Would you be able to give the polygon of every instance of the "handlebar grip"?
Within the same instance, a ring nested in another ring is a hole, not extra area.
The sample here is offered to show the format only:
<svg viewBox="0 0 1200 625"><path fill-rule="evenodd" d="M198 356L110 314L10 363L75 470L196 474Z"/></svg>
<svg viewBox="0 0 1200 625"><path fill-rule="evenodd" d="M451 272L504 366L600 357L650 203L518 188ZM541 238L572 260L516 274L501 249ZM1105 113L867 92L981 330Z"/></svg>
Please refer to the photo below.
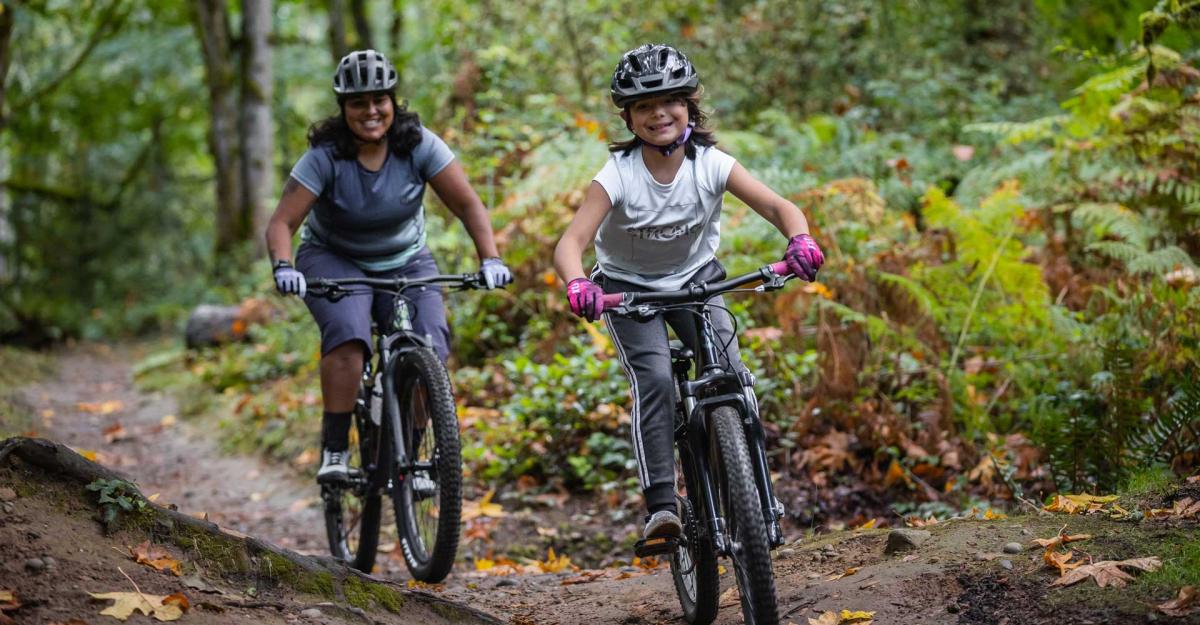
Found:
<svg viewBox="0 0 1200 625"><path fill-rule="evenodd" d="M602 298L602 303L605 310L617 307L621 305L623 298L623 293L605 293Z"/></svg>
<svg viewBox="0 0 1200 625"><path fill-rule="evenodd" d="M792 273L788 266L787 261L781 260L767 266L773 271L773 272L780 276L784 276L784 277L792 275Z"/></svg>

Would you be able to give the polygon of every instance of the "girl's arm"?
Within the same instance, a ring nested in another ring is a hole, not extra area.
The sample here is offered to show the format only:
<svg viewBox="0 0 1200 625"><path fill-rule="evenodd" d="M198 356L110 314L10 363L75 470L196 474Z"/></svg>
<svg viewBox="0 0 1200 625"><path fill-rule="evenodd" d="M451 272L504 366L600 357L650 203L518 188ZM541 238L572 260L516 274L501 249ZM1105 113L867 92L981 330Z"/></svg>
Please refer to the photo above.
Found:
<svg viewBox="0 0 1200 625"><path fill-rule="evenodd" d="M317 198L313 193L298 182L295 178L289 177L274 212L269 220L265 233L266 242L272 265L281 260L290 262L292 258L292 237L303 222Z"/></svg>
<svg viewBox="0 0 1200 625"><path fill-rule="evenodd" d="M593 241L598 228L613 206L607 192L598 182L592 181L580 207L555 248L553 259L554 266L559 276L566 284L575 279L587 276L582 265L582 253Z"/></svg>
<svg viewBox="0 0 1200 625"><path fill-rule="evenodd" d="M754 177L739 163L735 163L727 181L726 188L729 192L752 208L756 212L775 226L788 240L797 235L809 233L808 224L801 210L793 203L782 197Z"/></svg>
<svg viewBox="0 0 1200 625"><path fill-rule="evenodd" d="M455 159L429 180L429 184L448 209L462 222L473 241L480 260L500 257L494 239L492 227L487 211L479 197L471 186L462 165Z"/></svg>

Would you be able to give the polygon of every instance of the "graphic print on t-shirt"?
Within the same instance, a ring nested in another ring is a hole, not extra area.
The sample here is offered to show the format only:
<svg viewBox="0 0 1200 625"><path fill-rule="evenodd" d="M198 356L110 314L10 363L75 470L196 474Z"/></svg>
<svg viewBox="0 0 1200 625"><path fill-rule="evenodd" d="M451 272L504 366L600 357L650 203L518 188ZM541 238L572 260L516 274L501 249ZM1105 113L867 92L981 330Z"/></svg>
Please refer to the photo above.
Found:
<svg viewBox="0 0 1200 625"><path fill-rule="evenodd" d="M630 257L635 258L648 273L668 273L675 270L687 260L690 251L704 225L703 221L698 214L698 204L693 202L665 206L661 212L653 213L651 219L638 220L624 228L630 239Z"/></svg>

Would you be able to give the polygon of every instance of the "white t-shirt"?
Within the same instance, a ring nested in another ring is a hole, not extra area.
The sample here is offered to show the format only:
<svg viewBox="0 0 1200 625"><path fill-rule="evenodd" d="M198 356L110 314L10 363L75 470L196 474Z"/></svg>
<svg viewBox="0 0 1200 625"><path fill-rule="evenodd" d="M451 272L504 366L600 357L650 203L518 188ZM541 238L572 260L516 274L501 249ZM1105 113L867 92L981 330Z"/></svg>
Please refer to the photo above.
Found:
<svg viewBox="0 0 1200 625"><path fill-rule="evenodd" d="M641 147L635 148L627 155L615 152L594 179L608 194L612 208L598 229L595 244L599 269L608 277L641 285L654 290L674 290L682 287L695 272L714 258L720 239L720 220L726 183L735 161L733 157L714 147L697 147L695 159L684 159L673 181L666 184L657 182L644 164Z"/></svg>

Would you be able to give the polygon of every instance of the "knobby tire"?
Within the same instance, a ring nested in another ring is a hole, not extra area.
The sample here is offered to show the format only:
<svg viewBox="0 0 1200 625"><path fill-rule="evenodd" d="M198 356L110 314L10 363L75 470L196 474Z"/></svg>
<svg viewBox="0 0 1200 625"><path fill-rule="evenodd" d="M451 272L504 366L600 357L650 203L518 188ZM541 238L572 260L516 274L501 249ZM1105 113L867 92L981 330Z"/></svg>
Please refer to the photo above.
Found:
<svg viewBox="0 0 1200 625"><path fill-rule="evenodd" d="M409 570L415 579L429 583L442 582L451 570L457 551L461 523L462 471L461 448L455 404L447 370L435 352L428 348L418 348L406 354L396 368L396 385L401 427L405 429L410 463L432 465L432 471L410 470L396 482L393 498L402 551ZM432 480L437 485L432 494L414 487L414 478L419 475ZM419 421L425 421L423 431L416 441L413 432ZM430 531L429 523L436 526Z"/></svg>
<svg viewBox="0 0 1200 625"><path fill-rule="evenodd" d="M777 625L779 621L772 564L767 533L739 413L733 407L721 406L713 410L712 420L716 474L729 537L734 546L731 550L745 621L749 625Z"/></svg>

